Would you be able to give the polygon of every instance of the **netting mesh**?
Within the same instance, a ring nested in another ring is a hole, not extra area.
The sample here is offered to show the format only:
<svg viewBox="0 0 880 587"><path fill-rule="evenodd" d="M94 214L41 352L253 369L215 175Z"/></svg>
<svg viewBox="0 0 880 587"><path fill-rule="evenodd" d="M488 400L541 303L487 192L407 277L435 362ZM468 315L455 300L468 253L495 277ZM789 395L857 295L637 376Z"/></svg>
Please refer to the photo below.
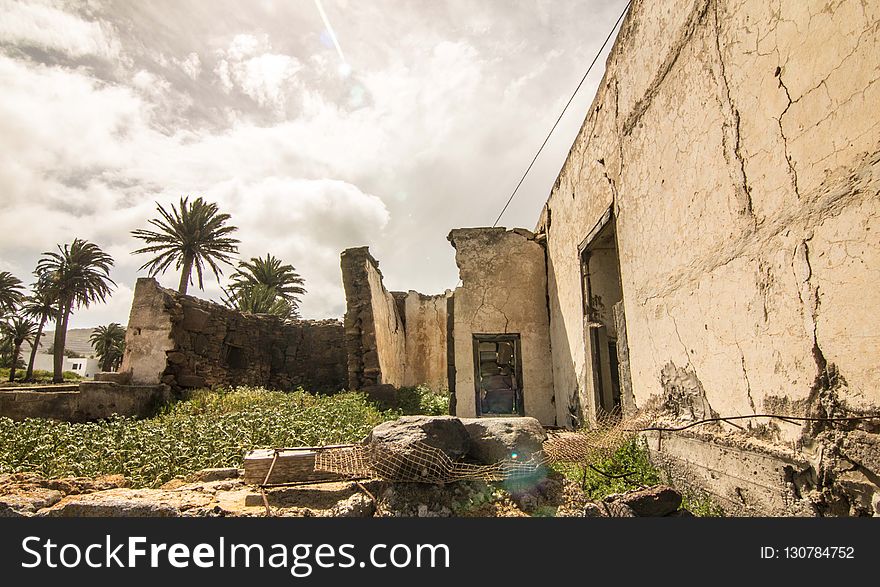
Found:
<svg viewBox="0 0 880 587"><path fill-rule="evenodd" d="M316 456L315 469L355 477L379 478L387 481L402 482L446 483L467 480L497 481L534 474L545 463L544 459L525 461L507 460L489 465L474 464L454 461L441 450L421 442L413 442L401 448L380 444L350 447L320 451Z"/></svg>
<svg viewBox="0 0 880 587"><path fill-rule="evenodd" d="M555 462L590 464L609 457L618 449L634 437L639 426L650 418L645 414L624 418L618 413L608 413L599 418L595 426L585 431L556 433L543 443L543 452L526 461L510 459L491 464L474 464L455 461L441 450L421 442L412 443L402 447L378 443L367 445L326 449L318 452L315 461L315 470L334 473L355 478L374 478L397 482L445 483L467 480L500 481L532 476L544 465Z"/></svg>
<svg viewBox="0 0 880 587"><path fill-rule="evenodd" d="M582 464L592 464L611 457L617 450L635 437L638 430L653 419L646 411L625 418L617 411L598 414L596 424L589 429L573 432L564 432L552 435L542 446L548 462L562 462Z"/></svg>

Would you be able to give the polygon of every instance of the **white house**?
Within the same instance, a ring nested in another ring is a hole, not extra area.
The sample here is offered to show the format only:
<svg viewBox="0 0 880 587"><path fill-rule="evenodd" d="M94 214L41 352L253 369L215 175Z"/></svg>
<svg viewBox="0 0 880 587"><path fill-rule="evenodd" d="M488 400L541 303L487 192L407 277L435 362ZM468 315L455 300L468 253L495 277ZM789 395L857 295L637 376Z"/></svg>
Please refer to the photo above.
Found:
<svg viewBox="0 0 880 587"><path fill-rule="evenodd" d="M63 371L70 371L84 378L91 378L96 373L100 371L100 363L98 359L90 357L78 358L64 357ZM35 370L40 370L53 371L53 355L46 353L40 352L36 354L34 366Z"/></svg>

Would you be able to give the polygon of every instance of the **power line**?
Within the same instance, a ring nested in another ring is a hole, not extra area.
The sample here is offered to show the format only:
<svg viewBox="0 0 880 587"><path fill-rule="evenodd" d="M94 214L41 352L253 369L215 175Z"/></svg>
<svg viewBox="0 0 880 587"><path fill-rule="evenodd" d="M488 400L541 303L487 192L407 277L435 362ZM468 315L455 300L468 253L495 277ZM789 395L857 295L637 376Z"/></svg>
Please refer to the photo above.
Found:
<svg viewBox="0 0 880 587"><path fill-rule="evenodd" d="M518 190L540 154L571 103L583 84L611 37L623 18L630 6L632 0L629 0L597 53L593 59L590 65L550 130L525 171L492 226L496 227L501 218L515 196Z"/></svg>

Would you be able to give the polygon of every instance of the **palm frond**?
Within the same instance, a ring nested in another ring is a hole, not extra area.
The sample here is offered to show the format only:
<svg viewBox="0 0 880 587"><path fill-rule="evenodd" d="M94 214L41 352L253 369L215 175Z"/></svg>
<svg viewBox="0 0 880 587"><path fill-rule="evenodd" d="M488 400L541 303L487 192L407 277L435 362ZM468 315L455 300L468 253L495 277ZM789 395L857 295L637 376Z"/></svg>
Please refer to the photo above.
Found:
<svg viewBox="0 0 880 587"><path fill-rule="evenodd" d="M239 240L226 236L237 230L236 226L226 225L231 216L220 212L216 204L207 202L201 196L190 202L188 197L181 197L178 207L171 203L170 210L157 203L157 208L160 218L149 219L148 223L157 230L136 229L132 231L132 236L143 241L147 246L135 250L132 254L148 254L156 256L142 266L141 270L147 269L152 277L163 273L174 263L176 269L184 268L188 259L195 270L199 288L204 289L203 276L206 263L218 280L222 272L220 264L233 264L232 255L236 254ZM191 282L191 275L187 275L186 282Z"/></svg>

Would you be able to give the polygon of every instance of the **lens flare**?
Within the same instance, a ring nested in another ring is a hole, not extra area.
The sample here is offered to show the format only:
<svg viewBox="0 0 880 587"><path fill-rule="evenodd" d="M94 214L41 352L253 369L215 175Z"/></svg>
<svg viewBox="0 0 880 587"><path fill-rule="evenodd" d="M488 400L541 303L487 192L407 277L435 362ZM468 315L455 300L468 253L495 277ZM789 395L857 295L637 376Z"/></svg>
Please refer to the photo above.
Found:
<svg viewBox="0 0 880 587"><path fill-rule="evenodd" d="M326 33L336 50L342 63L339 67L339 72L342 77L348 77L351 72L351 68L348 64L335 33L320 0L315 0L316 7L326 28ZM322 42L326 39L324 32L322 32L321 37Z"/></svg>

